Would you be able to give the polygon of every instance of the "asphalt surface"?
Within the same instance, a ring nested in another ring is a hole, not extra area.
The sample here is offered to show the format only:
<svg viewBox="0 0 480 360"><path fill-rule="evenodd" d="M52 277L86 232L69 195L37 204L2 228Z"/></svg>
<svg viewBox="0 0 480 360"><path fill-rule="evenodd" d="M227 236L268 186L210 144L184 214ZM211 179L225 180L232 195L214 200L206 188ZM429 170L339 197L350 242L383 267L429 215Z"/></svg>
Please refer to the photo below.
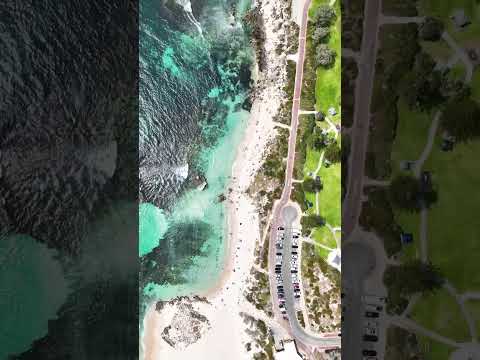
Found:
<svg viewBox="0 0 480 360"><path fill-rule="evenodd" d="M287 161L284 186L280 200L275 205L273 209L273 215L271 225L269 245L269 262L270 284L272 299L274 303L273 312L277 318L282 318L278 306L278 300L276 292L276 282L274 274L275 258L275 241L277 234L277 228L283 223L282 214L283 209L290 199L292 184L293 169L295 157L295 152L298 123L298 116L300 101L301 89L303 77L303 66L305 54L306 33L308 18L308 10L311 0L306 0L304 5L301 23L299 33L299 39L298 56L296 70L291 122L291 128L289 137Z"/></svg>
<svg viewBox="0 0 480 360"><path fill-rule="evenodd" d="M347 192L343 205L342 222L342 232L347 239L357 224L361 209L361 202L366 154L368 143L368 139L370 116L370 108L374 78L377 47L377 38L380 14L381 14L381 0L369 0L365 2L365 13L361 51L358 66L359 69L355 92L355 101L354 122L351 133L352 139L349 161L349 166Z"/></svg>
<svg viewBox="0 0 480 360"><path fill-rule="evenodd" d="M280 200L274 207L269 244L269 263L270 285L273 303L273 311L276 318L281 318L282 316L279 310L275 276L274 271L276 253L275 244L278 226L285 226L284 222L283 211L290 199L291 194L296 142L299 117L301 91L302 87L308 17L308 11L311 0L306 0L303 9L301 22L299 32L299 38L298 55L296 69L291 120L291 127L288 146L288 151L284 186ZM290 330L293 337L303 345L309 345L319 347L336 347L340 345L340 337L328 338L316 337L306 333L299 323L295 313L289 316ZM285 293L290 302L287 306L290 312L294 312L293 296L289 296L288 294L292 295L293 291L290 280L284 279L284 284L290 282L290 290L286 289ZM292 207L294 212L291 210L286 210L286 220L291 224L297 216L296 209ZM291 248L291 231L285 237L284 253ZM290 263L290 256L287 261ZM283 259L285 263L288 259Z"/></svg>
<svg viewBox="0 0 480 360"><path fill-rule="evenodd" d="M359 241L352 242L346 245L342 250L342 286L345 296L342 300L342 306L345 306L344 319L342 326L342 359L349 360L357 360L361 358L364 316L365 309L362 303L363 285L368 276L374 271L375 265L375 255L373 249L359 239Z"/></svg>
<svg viewBox="0 0 480 360"><path fill-rule="evenodd" d="M296 208L292 206L286 206L282 212L282 217L285 229L285 238L283 248L283 255L282 274L284 285L286 305L286 309L291 330L293 337L304 344L307 345L323 347L336 347L340 346L340 339L337 337L326 337L324 338L312 335L306 332L299 322L296 315L296 299L295 301L292 282L291 265L292 239L292 229L299 215ZM304 296L303 291L300 296ZM300 270L300 261L298 261Z"/></svg>

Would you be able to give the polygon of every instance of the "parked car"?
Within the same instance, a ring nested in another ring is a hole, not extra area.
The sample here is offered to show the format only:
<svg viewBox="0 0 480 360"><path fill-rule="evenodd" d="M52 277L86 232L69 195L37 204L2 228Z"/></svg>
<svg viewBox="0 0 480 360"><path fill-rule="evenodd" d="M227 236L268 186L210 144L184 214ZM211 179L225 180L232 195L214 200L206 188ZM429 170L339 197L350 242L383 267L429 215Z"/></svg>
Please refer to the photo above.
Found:
<svg viewBox="0 0 480 360"><path fill-rule="evenodd" d="M378 322L374 320L366 320L364 323L365 327L376 328L378 327Z"/></svg>
<svg viewBox="0 0 480 360"><path fill-rule="evenodd" d="M292 269L291 272L293 274L295 274L299 272L295 269Z"/></svg>
<svg viewBox="0 0 480 360"><path fill-rule="evenodd" d="M368 335L376 336L377 334L377 328L375 327L365 327L365 334Z"/></svg>
<svg viewBox="0 0 480 360"><path fill-rule="evenodd" d="M378 337L374 335L364 335L363 338L364 341L375 342L379 341L378 340Z"/></svg>
<svg viewBox="0 0 480 360"><path fill-rule="evenodd" d="M279 229L277 230L281 231L285 230L284 227L281 226L277 228Z"/></svg>
<svg viewBox="0 0 480 360"><path fill-rule="evenodd" d="M369 318L377 318L379 317L379 313L377 312L370 311L366 311L365 314L366 317Z"/></svg>
<svg viewBox="0 0 480 360"><path fill-rule="evenodd" d="M384 302L385 304L386 299L387 298L375 295L364 295L363 298L364 302L371 304L378 305L382 305Z"/></svg>
<svg viewBox="0 0 480 360"><path fill-rule="evenodd" d="M362 351L362 355L367 356L376 356L377 354L377 352L375 350L365 349Z"/></svg>

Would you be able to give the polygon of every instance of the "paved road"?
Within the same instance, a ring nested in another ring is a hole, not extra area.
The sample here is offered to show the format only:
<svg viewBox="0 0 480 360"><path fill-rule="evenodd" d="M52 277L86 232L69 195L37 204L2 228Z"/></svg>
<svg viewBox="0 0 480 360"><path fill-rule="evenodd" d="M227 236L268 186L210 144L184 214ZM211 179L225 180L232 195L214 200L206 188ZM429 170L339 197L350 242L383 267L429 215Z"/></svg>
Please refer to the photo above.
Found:
<svg viewBox="0 0 480 360"><path fill-rule="evenodd" d="M273 310L276 318L280 318L276 288L276 282L274 274L275 258L275 243L278 227L284 223L283 211L286 207L286 216L287 220L292 221L293 214L291 209L295 210L295 219L298 215L295 208L286 206L289 201L291 194L296 142L299 117L301 91L302 87L308 17L308 11L311 0L305 0L299 32L299 36L298 57L296 66L295 83L291 119L291 129L289 139L287 160L284 187L280 199L274 206L271 226L269 246L269 259L270 285L273 303ZM298 322L296 316L290 316L290 328L293 337L301 343L305 345L324 347L339 346L341 341L338 337L332 338L315 337L305 332ZM287 234L289 238L287 242L291 241L291 234ZM286 289L286 297L289 297ZM294 307L286 305L291 309Z"/></svg>
<svg viewBox="0 0 480 360"><path fill-rule="evenodd" d="M370 116L370 105L371 101L374 77L377 48L377 39L379 23L379 19L381 12L381 0L368 0L365 5L365 12L362 43L360 56L358 64L359 70L355 92L355 102L354 123L351 134L352 138L351 150L349 160L348 184L346 197L343 204L342 225L342 229L345 238L348 237L357 224L361 208L361 199L363 187L364 168L367 148Z"/></svg>
<svg viewBox="0 0 480 360"><path fill-rule="evenodd" d="M277 234L277 228L282 224L283 220L281 216L282 210L289 200L291 192L293 171L298 124L298 117L302 82L303 78L303 66L305 55L306 33L308 18L308 10L311 0L306 0L304 6L302 19L299 32L299 38L298 57L296 66L295 85L294 89L292 111L288 149L287 162L284 186L280 200L274 205L270 231L269 250L269 259L270 285L272 297L274 303L273 310L276 317L281 319L281 315L278 306L278 299L276 295L276 284L274 275L275 255L275 241Z"/></svg>
<svg viewBox="0 0 480 360"><path fill-rule="evenodd" d="M296 208L290 205L285 207L282 212L282 217L285 228L285 236L283 252L282 277L283 277L287 312L291 330L293 337L302 343L306 345L325 347L336 347L340 346L340 339L337 337L320 337L306 332L297 319L295 306L296 304L292 283L291 268L292 234L292 228L299 216Z"/></svg>
<svg viewBox="0 0 480 360"><path fill-rule="evenodd" d="M299 33L299 39L298 56L296 69L291 120L291 128L289 140L286 170L284 186L280 200L275 205L273 212L272 222L269 245L269 261L270 281L270 285L273 302L274 313L277 318L281 316L279 312L275 278L274 274L275 256L275 243L278 227L287 223L292 224L299 215L294 207L290 206L286 206L290 199L291 194L297 132L298 127L300 104L300 98L302 86L307 26L308 20L308 11L311 0L306 0L303 9ZM284 277L285 293L288 300L287 307L289 311L290 330L294 338L299 341L302 345L308 345L320 347L336 347L340 346L340 337L328 337L314 336L306 332L300 325L296 316L294 305L293 290L291 284L291 275L288 270L288 279ZM290 262L291 248L291 233L289 229L285 237L285 244L284 253L288 253L288 258L284 259L284 274L285 268Z"/></svg>
<svg viewBox="0 0 480 360"><path fill-rule="evenodd" d="M375 255L371 247L366 244L360 238L360 241L351 242L342 249L343 266L342 267L342 288L346 295L342 302L342 306L345 306L344 321L342 325L342 358L346 360L356 360L361 357L362 345L363 326L364 316L363 318L364 308L362 303L363 287L364 283L375 267Z"/></svg>

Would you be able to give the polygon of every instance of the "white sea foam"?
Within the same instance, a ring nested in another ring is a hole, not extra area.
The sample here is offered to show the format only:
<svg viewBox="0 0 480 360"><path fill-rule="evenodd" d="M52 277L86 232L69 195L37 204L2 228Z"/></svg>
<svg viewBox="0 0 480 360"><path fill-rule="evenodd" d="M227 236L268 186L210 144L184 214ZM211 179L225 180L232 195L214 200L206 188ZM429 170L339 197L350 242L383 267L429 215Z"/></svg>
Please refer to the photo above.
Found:
<svg viewBox="0 0 480 360"><path fill-rule="evenodd" d="M192 8L190 0L176 0L176 3L183 7L184 11L186 12L189 19L195 26L200 34L203 35L202 29L200 24L195 18L193 15Z"/></svg>
<svg viewBox="0 0 480 360"><path fill-rule="evenodd" d="M189 171L189 167L188 163L185 163L184 165L176 167L173 171L176 176L182 178L182 179L186 179L188 177Z"/></svg>

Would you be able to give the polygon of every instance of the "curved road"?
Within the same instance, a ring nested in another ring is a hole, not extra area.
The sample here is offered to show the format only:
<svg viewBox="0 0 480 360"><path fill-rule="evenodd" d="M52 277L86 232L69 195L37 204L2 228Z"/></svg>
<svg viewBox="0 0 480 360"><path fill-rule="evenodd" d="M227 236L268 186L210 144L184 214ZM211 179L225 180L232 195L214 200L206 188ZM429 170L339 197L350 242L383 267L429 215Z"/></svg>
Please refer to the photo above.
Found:
<svg viewBox="0 0 480 360"><path fill-rule="evenodd" d="M308 21L308 9L312 0L305 0L302 12L302 17L299 32L298 59L297 59L291 121L291 129L289 138L286 170L284 186L280 200L274 205L273 214L271 225L269 247L269 260L270 286L274 312L276 317L281 317L279 311L275 277L274 275L275 255L275 242L277 234L277 228L284 223L283 214L284 208L287 212L286 218L293 222L298 215L295 208L291 207L285 208L290 199L292 187L292 180L295 155L295 150L299 117L300 102L300 98L303 79L303 71L305 55L307 25ZM308 346L329 347L335 347L340 346L340 339L337 337L316 337L306 332L299 323L295 313L289 317L292 336L301 343ZM285 287L286 293L286 298L290 299L289 313L294 312L293 301L293 292L290 281L285 281L289 283L289 287ZM284 250L291 249L291 243L287 242L288 244ZM291 240L291 236L285 236L285 239ZM295 215L291 212L290 208L293 208Z"/></svg>

